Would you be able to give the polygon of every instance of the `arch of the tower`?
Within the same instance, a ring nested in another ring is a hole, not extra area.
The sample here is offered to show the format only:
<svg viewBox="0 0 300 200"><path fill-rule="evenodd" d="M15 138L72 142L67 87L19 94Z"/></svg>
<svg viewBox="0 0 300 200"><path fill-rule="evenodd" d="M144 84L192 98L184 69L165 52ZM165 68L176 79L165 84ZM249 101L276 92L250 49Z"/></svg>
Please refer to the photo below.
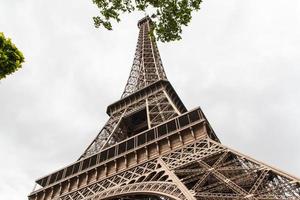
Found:
<svg viewBox="0 0 300 200"><path fill-rule="evenodd" d="M106 199L113 200L111 199L118 200L120 199L125 200L129 199L144 200L162 200L160 199L168 200L166 199L175 200L182 200L186 199L186 198L176 184L169 182L151 181L153 182L140 182L121 186L109 189L97 194L92 198L91 199L99 200Z"/></svg>
<svg viewBox="0 0 300 200"><path fill-rule="evenodd" d="M151 194L149 193L147 194L137 194L122 196L118 197L114 197L107 200L173 200L172 198L164 196L159 196L155 194Z"/></svg>

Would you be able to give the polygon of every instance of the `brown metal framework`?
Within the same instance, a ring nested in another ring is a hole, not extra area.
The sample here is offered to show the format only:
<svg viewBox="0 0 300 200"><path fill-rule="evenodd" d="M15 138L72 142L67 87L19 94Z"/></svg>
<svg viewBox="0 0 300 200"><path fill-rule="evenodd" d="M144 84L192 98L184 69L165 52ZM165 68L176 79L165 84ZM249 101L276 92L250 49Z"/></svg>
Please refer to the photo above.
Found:
<svg viewBox="0 0 300 200"><path fill-rule="evenodd" d="M297 178L233 150L221 144L205 116L200 108L188 111L167 79L161 61L155 40L150 36L151 20L147 17L139 21L138 26L140 30L135 58L131 72L123 94L120 100L108 106L107 112L110 117L104 127L76 162L39 179L35 182L39 185L29 196L29 200L92 200L109 199L130 200L134 199L147 200L171 199L176 200L217 199L265 199L300 199L300 180Z"/></svg>
<svg viewBox="0 0 300 200"><path fill-rule="evenodd" d="M152 39L150 35L151 21L146 17L138 22L139 32L138 42L137 44L135 56L129 78L125 87L125 89L122 95L122 98L127 96L159 80L163 79L167 80L166 74L165 74L164 70L160 56L155 40Z"/></svg>

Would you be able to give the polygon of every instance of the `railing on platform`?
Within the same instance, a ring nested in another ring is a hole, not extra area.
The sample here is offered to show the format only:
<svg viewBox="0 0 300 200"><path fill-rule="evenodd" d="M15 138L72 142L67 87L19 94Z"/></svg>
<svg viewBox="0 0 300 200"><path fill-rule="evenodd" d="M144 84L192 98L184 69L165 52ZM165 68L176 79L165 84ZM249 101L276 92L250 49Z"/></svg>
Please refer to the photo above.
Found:
<svg viewBox="0 0 300 200"><path fill-rule="evenodd" d="M85 159L76 162L68 166L49 175L37 180L36 183L43 187L47 186L63 179L65 179L90 168L94 167L94 166L123 155L140 147L150 143L154 142L177 132L181 130L190 126L195 122L204 121L205 118L200 108L196 108L179 116L167 121L164 123L152 128L135 135L125 140L105 149L100 152ZM42 189L36 186L37 190Z"/></svg>

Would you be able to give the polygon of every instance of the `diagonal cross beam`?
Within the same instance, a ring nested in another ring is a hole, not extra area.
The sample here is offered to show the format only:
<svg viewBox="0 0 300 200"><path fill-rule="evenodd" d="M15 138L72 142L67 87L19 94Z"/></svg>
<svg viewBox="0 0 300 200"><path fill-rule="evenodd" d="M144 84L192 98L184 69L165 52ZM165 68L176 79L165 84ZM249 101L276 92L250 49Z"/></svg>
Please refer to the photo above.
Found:
<svg viewBox="0 0 300 200"><path fill-rule="evenodd" d="M213 165L211 168L208 164L207 166L209 166L209 168L205 167L203 168L207 169L207 171L201 178L193 187L192 189L195 190L202 185L207 178L212 172L213 171L209 169L212 169L216 167L224 160L228 153L229 152L224 152ZM200 165L202 164L200 163L199 163Z"/></svg>
<svg viewBox="0 0 300 200"><path fill-rule="evenodd" d="M207 169L209 171L218 179L226 184L227 186L238 194L243 195L246 197L249 195L250 195L247 191L242 188L226 177L215 169L216 168L211 167L207 164L201 160L198 161L198 162L202 167Z"/></svg>

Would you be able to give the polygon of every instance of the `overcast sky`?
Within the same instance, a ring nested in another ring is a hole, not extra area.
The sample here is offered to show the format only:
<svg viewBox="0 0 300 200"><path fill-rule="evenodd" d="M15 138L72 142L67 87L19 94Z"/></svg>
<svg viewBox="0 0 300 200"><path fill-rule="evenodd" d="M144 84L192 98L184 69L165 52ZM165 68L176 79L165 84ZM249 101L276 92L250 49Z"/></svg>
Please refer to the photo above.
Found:
<svg viewBox="0 0 300 200"><path fill-rule="evenodd" d="M0 0L0 31L10 38L25 55L26 61L22 69L0 82L0 167L0 199L11 200L26 199L33 187L34 180L76 160L99 131L107 119L105 112L106 106L119 99L128 77L134 55L138 31L136 23L144 14L125 15L122 21L110 32L93 27L92 17L97 15L97 9L90 0L55 0L49 1L35 0ZM167 76L188 109L201 106L222 143L239 151L294 175L300 176L300 58L300 0L283 1L265 0L205 0L199 13L195 13L190 26L184 28L182 41L165 44L158 44Z"/></svg>

